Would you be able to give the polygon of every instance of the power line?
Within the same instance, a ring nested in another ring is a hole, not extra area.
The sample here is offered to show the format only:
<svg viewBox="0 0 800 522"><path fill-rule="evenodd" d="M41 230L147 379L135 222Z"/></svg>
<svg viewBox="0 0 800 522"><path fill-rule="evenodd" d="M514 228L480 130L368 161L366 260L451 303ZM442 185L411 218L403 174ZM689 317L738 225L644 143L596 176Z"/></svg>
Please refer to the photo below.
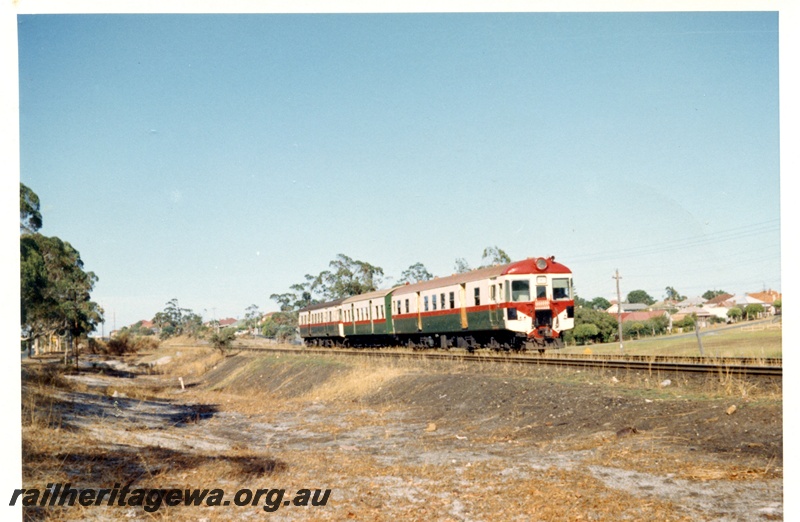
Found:
<svg viewBox="0 0 800 522"><path fill-rule="evenodd" d="M656 244L632 247L583 255L572 256L571 261L597 261L644 256L694 247L703 246L734 240L739 240L750 237L780 231L780 220L776 219L760 223L729 229L712 235L663 241Z"/></svg>

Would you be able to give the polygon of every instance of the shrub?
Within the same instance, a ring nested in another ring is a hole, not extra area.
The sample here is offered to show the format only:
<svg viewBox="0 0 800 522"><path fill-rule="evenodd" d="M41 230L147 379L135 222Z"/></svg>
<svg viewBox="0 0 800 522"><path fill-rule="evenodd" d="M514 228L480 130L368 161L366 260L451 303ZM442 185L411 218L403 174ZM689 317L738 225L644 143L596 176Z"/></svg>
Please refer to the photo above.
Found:
<svg viewBox="0 0 800 522"><path fill-rule="evenodd" d="M743 315L743 310L739 307L732 307L732 308L728 310L727 315L731 320L735 322L739 320Z"/></svg>
<svg viewBox="0 0 800 522"><path fill-rule="evenodd" d="M759 316L763 311L763 306L760 304L748 304L745 308L744 313L749 321L750 320L760 317Z"/></svg>
<svg viewBox="0 0 800 522"><path fill-rule="evenodd" d="M153 336L143 336L131 335L127 332L123 332L104 343L96 341L95 346L99 347L100 351L95 353L105 353L115 355L120 355L142 351L153 350L159 346L160 341ZM90 339L90 351L92 346Z"/></svg>
<svg viewBox="0 0 800 522"><path fill-rule="evenodd" d="M577 325L572 331L572 335L578 344L585 344L589 341L594 341L600 333L599 329L595 324L589 323Z"/></svg>
<svg viewBox="0 0 800 522"><path fill-rule="evenodd" d="M231 348L231 345L235 337L235 330L231 328L225 328L212 334L209 339L213 347L218 350L223 354Z"/></svg>

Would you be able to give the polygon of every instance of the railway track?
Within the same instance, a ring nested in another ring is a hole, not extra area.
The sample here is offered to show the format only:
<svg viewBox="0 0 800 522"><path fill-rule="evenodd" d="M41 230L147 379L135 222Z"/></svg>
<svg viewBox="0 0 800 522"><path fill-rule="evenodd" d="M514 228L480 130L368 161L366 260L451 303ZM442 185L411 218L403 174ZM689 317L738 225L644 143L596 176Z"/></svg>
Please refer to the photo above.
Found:
<svg viewBox="0 0 800 522"><path fill-rule="evenodd" d="M469 353L452 351L448 352L413 352L390 350L370 350L260 347L254 346L236 346L241 350L294 354L337 355L353 355L386 358L398 358L469 362L546 365L609 369L623 369L652 372L718 373L726 375L782 377L782 360L774 358L760 359L736 357L728 358L664 356L618 355L548 354L542 355Z"/></svg>

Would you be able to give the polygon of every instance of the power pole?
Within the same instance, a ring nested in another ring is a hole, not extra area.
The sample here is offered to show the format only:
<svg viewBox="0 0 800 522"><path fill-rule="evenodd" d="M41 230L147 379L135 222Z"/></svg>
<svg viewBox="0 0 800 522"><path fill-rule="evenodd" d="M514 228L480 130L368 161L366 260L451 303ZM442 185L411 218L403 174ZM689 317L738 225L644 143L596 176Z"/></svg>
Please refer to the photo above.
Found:
<svg viewBox="0 0 800 522"><path fill-rule="evenodd" d="M619 282L621 277L617 268L615 274L612 278L616 280L617 301L618 305L618 311L617 315L618 321L618 332L620 347L620 354L624 353L623 341L622 332L622 321L621 317L622 313L622 305Z"/></svg>
<svg viewBox="0 0 800 522"><path fill-rule="evenodd" d="M699 318L695 313L695 329L700 355L702 357L704 357L704 353L703 346L701 338L700 329L700 322Z"/></svg>

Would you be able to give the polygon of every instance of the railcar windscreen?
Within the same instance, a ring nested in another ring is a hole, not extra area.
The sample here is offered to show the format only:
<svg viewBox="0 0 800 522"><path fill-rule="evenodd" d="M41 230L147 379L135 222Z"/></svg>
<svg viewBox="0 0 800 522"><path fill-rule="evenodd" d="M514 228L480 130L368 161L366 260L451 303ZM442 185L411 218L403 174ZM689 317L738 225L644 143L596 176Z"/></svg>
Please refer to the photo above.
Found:
<svg viewBox="0 0 800 522"><path fill-rule="evenodd" d="M530 301L530 280L516 280L511 282L511 300L514 302L521 302Z"/></svg>
<svg viewBox="0 0 800 522"><path fill-rule="evenodd" d="M571 299L572 297L571 287L569 278L553 278L553 300L566 299Z"/></svg>

